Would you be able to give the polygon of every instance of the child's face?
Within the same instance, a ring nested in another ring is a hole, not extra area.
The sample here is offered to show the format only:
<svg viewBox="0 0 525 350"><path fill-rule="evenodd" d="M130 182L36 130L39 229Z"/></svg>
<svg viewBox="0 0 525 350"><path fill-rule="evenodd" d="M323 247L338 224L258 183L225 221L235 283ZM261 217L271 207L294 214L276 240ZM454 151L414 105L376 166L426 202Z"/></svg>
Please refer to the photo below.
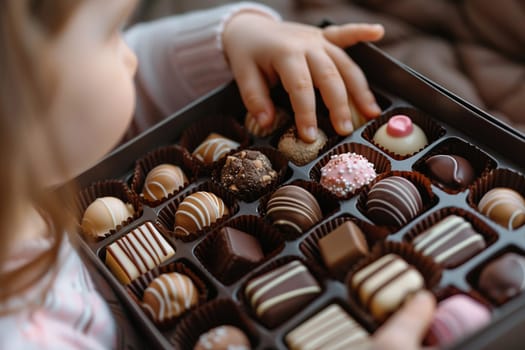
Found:
<svg viewBox="0 0 525 350"><path fill-rule="evenodd" d="M59 155L66 167L67 177L73 177L95 164L103 156L114 147L121 138L131 119L134 108L135 97L133 79L137 64L135 55L122 40L120 30L135 4L136 0L85 0L74 13L66 28L52 44L50 59L57 72L58 86L51 114L44 123L50 123L51 136L58 146ZM60 183L66 180L49 161L51 153L38 149L37 160L41 176L46 175L46 181L48 185Z"/></svg>

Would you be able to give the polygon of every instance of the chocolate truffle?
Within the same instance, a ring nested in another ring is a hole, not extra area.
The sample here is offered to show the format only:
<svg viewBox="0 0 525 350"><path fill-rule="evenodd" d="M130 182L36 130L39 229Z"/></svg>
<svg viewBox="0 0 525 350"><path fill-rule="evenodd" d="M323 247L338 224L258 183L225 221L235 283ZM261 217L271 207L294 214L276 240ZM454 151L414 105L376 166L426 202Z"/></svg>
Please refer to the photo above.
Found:
<svg viewBox="0 0 525 350"><path fill-rule="evenodd" d="M153 201L159 200L166 197L182 188L189 181L180 167L170 164L162 164L155 167L147 174L142 192L143 196L146 200Z"/></svg>
<svg viewBox="0 0 525 350"><path fill-rule="evenodd" d="M479 288L493 301L498 304L502 304L522 293L525 289L525 257L515 253L509 252L492 261L481 271L479 279Z"/></svg>
<svg viewBox="0 0 525 350"><path fill-rule="evenodd" d="M221 198L217 197L214 193L203 191L198 191L186 197L179 205L175 213L175 223L174 230L175 234L185 236L195 233L211 225L224 216L229 215L229 211L228 208Z"/></svg>
<svg viewBox="0 0 525 350"><path fill-rule="evenodd" d="M205 163L210 164L220 159L233 149L239 148L240 144L217 133L211 133L192 153L194 157Z"/></svg>
<svg viewBox="0 0 525 350"><path fill-rule="evenodd" d="M521 226L525 223L525 201L521 194L509 188L503 188L499 187L488 191L481 199L478 205L480 212L504 227L510 230L515 229Z"/></svg>
<svg viewBox="0 0 525 350"><path fill-rule="evenodd" d="M102 238L112 230L134 215L135 211L131 204L127 204L118 198L109 196L98 198L88 206L83 215L81 222L81 227L84 233L92 239Z"/></svg>
<svg viewBox="0 0 525 350"><path fill-rule="evenodd" d="M351 281L352 288L356 293L362 305L371 313L373 317L379 321L384 321L389 315L397 310L408 296L424 287L424 280L420 273L413 267L405 262L402 258L395 254L388 254L359 270L352 276Z"/></svg>
<svg viewBox="0 0 525 350"><path fill-rule="evenodd" d="M247 272L265 258L260 243L255 237L251 235L231 227L226 226L220 229L217 234L214 245L215 257L213 267L214 272L224 280L230 281Z"/></svg>
<svg viewBox="0 0 525 350"><path fill-rule="evenodd" d="M483 305L471 298L465 295L458 294L450 297L442 301L438 304L430 327L426 339L427 345L444 347L474 332L485 325L488 324L491 318L490 311Z"/></svg>
<svg viewBox="0 0 525 350"><path fill-rule="evenodd" d="M401 226L407 223L421 212L423 205L422 199L418 190L414 184L405 178L398 176L392 176L379 181L373 185L368 194L366 204L367 214L376 224L392 226Z"/></svg>
<svg viewBox="0 0 525 350"><path fill-rule="evenodd" d="M227 156L225 163L221 171L221 184L234 193L247 193L261 190L272 183L277 177L277 173L272 167L272 165L268 157L259 151L253 150L244 150L231 155Z"/></svg>
<svg viewBox="0 0 525 350"><path fill-rule="evenodd" d="M252 279L247 283L244 293L249 304L258 318L268 327L273 328L277 326L299 311L304 307L322 291L317 282L304 265L298 261L293 261Z"/></svg>
<svg viewBox="0 0 525 350"><path fill-rule="evenodd" d="M369 342L369 336L366 330L343 310L338 304L332 304L288 333L285 338L286 343L291 350L310 350L317 349L334 350L353 349L354 347L361 346Z"/></svg>
<svg viewBox="0 0 525 350"><path fill-rule="evenodd" d="M229 325L224 325L212 329L200 336L197 343L194 348L194 350L251 350L250 342L246 335L239 328Z"/></svg>
<svg viewBox="0 0 525 350"><path fill-rule="evenodd" d="M377 175L374 168L374 164L370 162L364 156L351 152L331 156L331 157L325 166L321 167L321 173L320 184L338 197L343 197L354 192L358 189L372 181Z"/></svg>
<svg viewBox="0 0 525 350"><path fill-rule="evenodd" d="M128 284L141 275L151 270L175 255L174 250L151 222L146 222L109 245L106 249L105 263L121 283Z"/></svg>
<svg viewBox="0 0 525 350"><path fill-rule="evenodd" d="M464 188L471 184L475 178L475 172L469 161L462 157L457 155L447 155L439 154L431 157L426 160L425 163L428 168L430 175L438 181L441 186L453 188Z"/></svg>
<svg viewBox="0 0 525 350"><path fill-rule="evenodd" d="M486 243L482 235L476 232L470 223L458 216L454 215L450 215L437 223L419 235L413 240L414 248L418 251L427 256L431 256L436 262L447 268L458 266L482 250L486 247Z"/></svg>
<svg viewBox="0 0 525 350"><path fill-rule="evenodd" d="M405 115L396 115L391 117L387 123L382 125L376 132L373 137L373 141L390 152L403 156L409 155L419 151L427 145L429 144L426 136L422 129L417 125L413 123L409 117Z"/></svg>
<svg viewBox="0 0 525 350"><path fill-rule="evenodd" d="M288 122L291 118L287 112L281 108L276 108L274 118L272 122L269 126L263 127L260 126L255 118L249 111L246 115L244 126L249 133L257 137L261 137L262 138L268 136L274 132Z"/></svg>
<svg viewBox="0 0 525 350"><path fill-rule="evenodd" d="M326 267L334 276L343 277L355 262L362 257L367 255L369 251L366 239L359 227L351 221L346 221L327 235L321 238L318 243L320 252Z"/></svg>
<svg viewBox="0 0 525 350"><path fill-rule="evenodd" d="M278 144L278 150L289 160L295 164L302 166L312 161L318 156L319 152L325 145L327 141L327 136L322 130L318 128L318 134L314 142L308 143L301 140L298 135L296 126L291 126L280 138Z"/></svg>
<svg viewBox="0 0 525 350"><path fill-rule="evenodd" d="M322 212L318 203L315 197L303 188L295 185L287 185L275 190L267 204L266 214L273 224L285 229L289 229L297 233L301 233L313 226L322 219Z"/></svg>
<svg viewBox="0 0 525 350"><path fill-rule="evenodd" d="M143 296L143 302L142 306L145 308L156 323L160 323L174 319L198 304L198 291L193 282L189 277L183 274L174 272L162 274L153 280L145 290Z"/></svg>

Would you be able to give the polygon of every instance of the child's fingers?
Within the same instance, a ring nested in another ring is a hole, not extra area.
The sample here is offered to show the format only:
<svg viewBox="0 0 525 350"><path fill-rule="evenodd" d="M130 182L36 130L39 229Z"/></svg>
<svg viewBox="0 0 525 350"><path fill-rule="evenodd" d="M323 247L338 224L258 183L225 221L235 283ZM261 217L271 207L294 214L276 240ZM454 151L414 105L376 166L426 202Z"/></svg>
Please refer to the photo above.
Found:
<svg viewBox="0 0 525 350"><path fill-rule="evenodd" d="M316 51L307 53L307 60L314 83L319 89L324 102L330 113L330 117L335 130L339 134L345 136L353 131L353 127L351 119L351 114L345 84L337 67L329 56L325 52Z"/></svg>
<svg viewBox="0 0 525 350"><path fill-rule="evenodd" d="M275 64L275 68L279 75L284 88L288 93L295 115L295 119L299 137L306 142L313 142L317 135L317 124L315 106L315 96L312 79L306 59L303 55L295 55L278 60Z"/></svg>
<svg viewBox="0 0 525 350"><path fill-rule="evenodd" d="M355 44L362 41L376 41L381 39L384 34L384 27L379 24L346 24L344 25L337 25L329 26L323 29L323 34L328 41L339 47L344 48Z"/></svg>
<svg viewBox="0 0 525 350"><path fill-rule="evenodd" d="M379 115L381 111L380 107L378 106L374 96L370 90L366 78L361 70L342 49L332 45L329 45L326 50L335 63L339 70L345 83L348 93L356 104L359 110L368 118L373 118Z"/></svg>
<svg viewBox="0 0 525 350"><path fill-rule="evenodd" d="M254 116L260 126L264 127L268 126L272 123L274 116L274 106L269 94L269 89L263 75L256 65L252 63L235 64L233 71L243 102L248 111Z"/></svg>
<svg viewBox="0 0 525 350"><path fill-rule="evenodd" d="M435 300L432 294L427 291L420 291L412 298L377 331L374 336L374 349L401 349L406 350L415 349L419 349L432 320L435 307Z"/></svg>

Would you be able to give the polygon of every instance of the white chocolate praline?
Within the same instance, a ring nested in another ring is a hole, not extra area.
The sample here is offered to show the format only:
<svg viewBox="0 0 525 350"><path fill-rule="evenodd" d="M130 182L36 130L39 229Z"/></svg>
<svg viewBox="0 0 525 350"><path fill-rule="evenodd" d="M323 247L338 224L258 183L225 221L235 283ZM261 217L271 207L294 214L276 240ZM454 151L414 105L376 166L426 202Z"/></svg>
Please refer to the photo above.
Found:
<svg viewBox="0 0 525 350"><path fill-rule="evenodd" d="M229 214L228 208L221 198L220 198L213 193L204 191L198 191L185 198L179 205L175 213L175 225L174 230L176 234L186 236L199 231L204 228L209 226L214 223L222 217Z"/></svg>
<svg viewBox="0 0 525 350"><path fill-rule="evenodd" d="M166 197L182 188L188 181L187 177L179 166L168 164L160 164L149 171L144 182L144 187L142 193L145 199L152 201L159 200Z"/></svg>
<svg viewBox="0 0 525 350"><path fill-rule="evenodd" d="M377 320L383 321L393 312L399 308L404 301L410 294L424 288L424 280L420 273L413 267L406 263L402 258L395 254L387 254L369 265L356 272L352 278L351 284L353 289L357 291L361 304L366 307Z"/></svg>
<svg viewBox="0 0 525 350"><path fill-rule="evenodd" d="M374 164L370 162L364 156L351 152L331 156L328 163L321 168L321 175L320 184L338 197L343 197L370 183L377 175L374 168Z"/></svg>
<svg viewBox="0 0 525 350"><path fill-rule="evenodd" d="M498 187L488 191L481 199L478 205L480 212L504 227L510 230L515 229L525 224L525 199L517 192L509 188Z"/></svg>
<svg viewBox="0 0 525 350"><path fill-rule="evenodd" d="M175 272L162 274L153 280L144 292L142 305L150 314L156 322L164 322L179 316L188 310L197 305L198 301L198 291L193 282L187 275Z"/></svg>
<svg viewBox="0 0 525 350"><path fill-rule="evenodd" d="M85 234L93 238L100 238L134 215L135 211L131 204L127 204L118 198L110 196L98 198L90 204L84 213L81 222L82 229Z"/></svg>
<svg viewBox="0 0 525 350"><path fill-rule="evenodd" d="M238 328L230 325L225 325L216 327L201 335L197 343L194 348L194 350L250 350L251 348L250 342L246 335Z"/></svg>
<svg viewBox="0 0 525 350"><path fill-rule="evenodd" d="M106 254L105 263L121 283L128 284L141 275L160 265L175 254L174 250L151 222L146 222L109 245L106 249Z"/></svg>
<svg viewBox="0 0 525 350"><path fill-rule="evenodd" d="M211 133L192 153L194 157L205 163L209 164L219 160L229 152L234 149L238 148L240 144L217 133Z"/></svg>
<svg viewBox="0 0 525 350"><path fill-rule="evenodd" d="M410 118L404 115L397 115L390 118L388 122L382 125L376 132L373 138L374 142L391 152L403 156L413 154L428 145L428 140L423 130L417 125L413 123Z"/></svg>

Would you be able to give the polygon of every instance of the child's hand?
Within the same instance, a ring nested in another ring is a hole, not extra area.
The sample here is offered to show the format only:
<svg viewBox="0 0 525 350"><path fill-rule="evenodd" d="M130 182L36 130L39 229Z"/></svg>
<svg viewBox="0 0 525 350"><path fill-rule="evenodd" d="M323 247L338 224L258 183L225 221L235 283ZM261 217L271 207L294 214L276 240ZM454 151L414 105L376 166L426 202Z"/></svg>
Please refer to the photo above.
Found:
<svg viewBox="0 0 525 350"><path fill-rule="evenodd" d="M347 135L353 131L348 93L365 117L373 118L379 114L380 110L361 70L342 49L361 41L377 41L383 36L384 30L381 25L357 24L349 24L341 26L330 26L324 29L305 25L286 22L279 22L259 14L251 13L240 13L229 21L223 33L223 47L240 90L243 101L249 112L254 115L261 126L268 126L274 118L274 107L269 95L269 87L277 83L279 78L290 97L299 134L302 139L311 143L316 137L316 116L314 86L319 89L325 104L329 109L331 121L336 132L341 135Z"/></svg>

